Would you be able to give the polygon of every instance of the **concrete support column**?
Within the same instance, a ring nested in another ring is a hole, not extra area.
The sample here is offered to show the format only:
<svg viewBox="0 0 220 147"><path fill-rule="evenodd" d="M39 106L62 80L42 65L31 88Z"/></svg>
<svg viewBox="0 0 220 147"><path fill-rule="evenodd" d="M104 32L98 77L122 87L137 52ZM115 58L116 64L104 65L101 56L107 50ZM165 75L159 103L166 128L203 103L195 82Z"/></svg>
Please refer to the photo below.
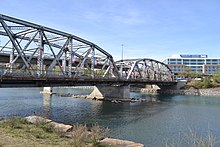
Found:
<svg viewBox="0 0 220 147"><path fill-rule="evenodd" d="M14 53L15 49L12 45L12 50L10 54L10 73L13 73L13 63L12 63L14 59Z"/></svg>
<svg viewBox="0 0 220 147"><path fill-rule="evenodd" d="M91 98L102 99L109 100L107 99L121 100L130 99L130 86L95 86L93 92L87 97Z"/></svg>
<svg viewBox="0 0 220 147"><path fill-rule="evenodd" d="M38 77L41 77L43 73L43 62L44 58L43 60L44 56L44 51L43 38L43 34L41 30L39 33L39 40L38 51L37 66L37 73Z"/></svg>
<svg viewBox="0 0 220 147"><path fill-rule="evenodd" d="M43 87L43 92L41 93L48 94L52 94L52 87Z"/></svg>
<svg viewBox="0 0 220 147"><path fill-rule="evenodd" d="M64 59L62 61L63 72L66 74L66 66L67 54L65 50L64 55Z"/></svg>
<svg viewBox="0 0 220 147"><path fill-rule="evenodd" d="M73 43L72 39L70 39L70 43L69 46L70 44L69 53L69 59L68 63L69 61L68 66L69 70L68 68L68 75L70 79L72 76L72 68L73 56L75 56L73 53Z"/></svg>

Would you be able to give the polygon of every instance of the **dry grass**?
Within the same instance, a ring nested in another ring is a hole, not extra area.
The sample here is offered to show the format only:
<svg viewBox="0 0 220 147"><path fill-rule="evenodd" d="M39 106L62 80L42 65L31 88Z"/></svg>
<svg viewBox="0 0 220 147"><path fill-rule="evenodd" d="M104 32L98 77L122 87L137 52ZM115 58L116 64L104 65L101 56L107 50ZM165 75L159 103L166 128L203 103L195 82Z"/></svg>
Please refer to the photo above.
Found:
<svg viewBox="0 0 220 147"><path fill-rule="evenodd" d="M25 119L21 118L18 118L12 117L8 119L3 121L0 121L0 147L5 146L17 147L30 146L36 146L36 147L40 146L45 147L59 146L63 146L80 147L84 147L88 146L93 147L106 147L107 145L99 143L99 138L103 135L99 133L103 132L100 127L96 126L96 128L91 128L91 130L96 130L92 132L88 132L88 128L84 125L77 124L73 126L72 138L68 138L63 134L54 130L52 126L47 123L43 123L33 124L27 123Z"/></svg>
<svg viewBox="0 0 220 147"><path fill-rule="evenodd" d="M166 145L164 146L169 147L180 147L184 146L185 147L185 146L194 147L217 147L218 142L213 134L209 131L208 130L207 136L200 136L195 133L195 131L190 130L189 133L183 135L181 134L178 135L180 136L176 139L172 141L166 141Z"/></svg>

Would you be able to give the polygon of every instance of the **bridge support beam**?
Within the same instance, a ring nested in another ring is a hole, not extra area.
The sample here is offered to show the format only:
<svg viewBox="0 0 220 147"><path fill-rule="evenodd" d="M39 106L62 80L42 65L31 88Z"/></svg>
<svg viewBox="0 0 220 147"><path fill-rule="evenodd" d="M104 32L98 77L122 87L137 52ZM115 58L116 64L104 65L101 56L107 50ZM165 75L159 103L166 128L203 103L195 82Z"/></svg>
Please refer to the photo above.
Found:
<svg viewBox="0 0 220 147"><path fill-rule="evenodd" d="M130 99L130 86L95 86L93 92L87 97L96 99L113 100L123 100Z"/></svg>

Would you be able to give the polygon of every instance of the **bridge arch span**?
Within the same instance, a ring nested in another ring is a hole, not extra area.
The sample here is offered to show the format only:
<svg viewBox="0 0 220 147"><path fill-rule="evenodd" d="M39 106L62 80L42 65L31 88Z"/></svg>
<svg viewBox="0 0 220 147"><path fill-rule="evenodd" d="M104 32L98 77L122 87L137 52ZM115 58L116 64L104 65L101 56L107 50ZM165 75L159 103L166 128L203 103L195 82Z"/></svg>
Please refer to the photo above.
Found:
<svg viewBox="0 0 220 147"><path fill-rule="evenodd" d="M74 35L50 28L8 16L0 14L0 38L1 42L0 47L0 56L4 56L6 60L0 60L0 62L4 62L5 65L7 65L3 72L3 76L19 74L19 76L31 77L35 78L48 77L58 77L79 78L83 75L89 78L101 78L118 77L119 75L112 55L97 45L93 43L82 38L78 37ZM97 65L100 70L96 70Z"/></svg>

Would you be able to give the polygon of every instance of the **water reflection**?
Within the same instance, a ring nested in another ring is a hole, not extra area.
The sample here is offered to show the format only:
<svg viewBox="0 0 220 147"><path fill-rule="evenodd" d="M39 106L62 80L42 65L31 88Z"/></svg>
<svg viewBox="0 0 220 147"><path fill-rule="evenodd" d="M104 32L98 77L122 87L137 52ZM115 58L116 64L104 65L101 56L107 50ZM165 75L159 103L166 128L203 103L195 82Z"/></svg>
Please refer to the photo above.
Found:
<svg viewBox="0 0 220 147"><path fill-rule="evenodd" d="M52 108L51 103L52 95L51 94L43 93L42 97L43 95L43 115L42 113L43 117L48 118L50 118L51 114L51 106Z"/></svg>

